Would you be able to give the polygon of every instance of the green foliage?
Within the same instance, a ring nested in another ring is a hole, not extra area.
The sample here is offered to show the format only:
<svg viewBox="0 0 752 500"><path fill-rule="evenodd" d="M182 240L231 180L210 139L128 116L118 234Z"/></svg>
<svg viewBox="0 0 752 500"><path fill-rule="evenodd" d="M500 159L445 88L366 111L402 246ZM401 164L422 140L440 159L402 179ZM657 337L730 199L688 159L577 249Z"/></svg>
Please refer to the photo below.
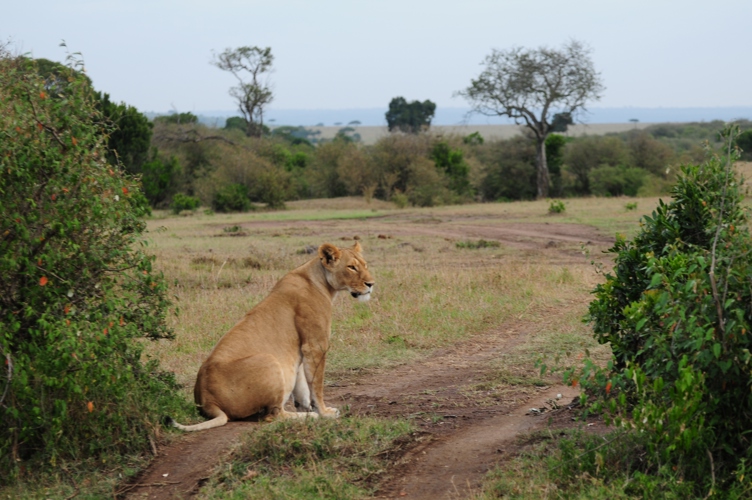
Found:
<svg viewBox="0 0 752 500"><path fill-rule="evenodd" d="M129 174L141 174L143 165L148 159L151 145L152 129L152 124L145 115L141 113L134 107L124 103L116 104L111 101L108 93L96 93L97 104L105 118L115 125L108 135L108 148L107 157L110 164L123 166Z"/></svg>
<svg viewBox="0 0 752 500"><path fill-rule="evenodd" d="M106 141L114 126L107 122L87 79L65 68L52 91L29 60L2 55L0 61L0 267L0 355L4 360L0 384L0 483L13 481L22 466L26 471L43 470L70 459L102 459L115 454L146 452L160 416L184 405L173 379L152 363L142 364L143 339L172 338L166 323L167 287L162 275L152 270L153 259L139 245L146 224L139 218L145 213L137 182L125 175L119 165L107 164Z"/></svg>
<svg viewBox="0 0 752 500"><path fill-rule="evenodd" d="M153 151L152 159L143 164L141 171L142 190L148 201L153 206L158 206L166 200L175 186L177 178L181 170L177 157L173 155L169 159L165 160L157 154L156 147Z"/></svg>
<svg viewBox="0 0 752 500"><path fill-rule="evenodd" d="M484 139L480 133L477 131L468 135L463 138L463 143L468 145L475 146L484 144Z"/></svg>
<svg viewBox="0 0 752 500"><path fill-rule="evenodd" d="M245 133L247 126L245 120L241 117L230 117L226 119L226 120L224 129L229 130L233 130L233 129L242 131Z"/></svg>
<svg viewBox="0 0 752 500"><path fill-rule="evenodd" d="M387 125L390 132L399 131L406 133L416 134L429 128L435 112L436 104L428 100L421 102L416 100L409 103L402 97L394 97L389 104L389 109L386 114Z"/></svg>
<svg viewBox="0 0 752 500"><path fill-rule="evenodd" d="M625 210L628 211L632 211L636 210L638 206L637 202L630 202L625 204Z"/></svg>
<svg viewBox="0 0 752 500"><path fill-rule="evenodd" d="M168 115L157 116L153 119L155 123L182 124L194 124L198 123L198 117L192 113L188 112L180 113L174 112Z"/></svg>
<svg viewBox="0 0 752 500"><path fill-rule="evenodd" d="M473 241L469 240L456 242L455 245L457 248L466 249L497 248L500 247L500 243L498 241L479 239L481 240Z"/></svg>
<svg viewBox="0 0 752 500"><path fill-rule="evenodd" d="M553 214L557 214L566 212L566 206L562 200L551 200L549 204L548 213Z"/></svg>
<svg viewBox="0 0 752 500"><path fill-rule="evenodd" d="M487 144L484 151L479 152L479 158L484 165L482 182L478 186L483 199L492 201L501 200L533 199L536 195L536 176L535 163L536 159L535 146L533 142L522 136Z"/></svg>
<svg viewBox="0 0 752 500"><path fill-rule="evenodd" d="M567 143L571 142L571 139L560 134L552 133L546 138L545 145L545 150L549 172L551 180L551 195L562 195L562 167L564 155L564 150Z"/></svg>
<svg viewBox="0 0 752 500"><path fill-rule="evenodd" d="M588 177L591 194L598 196L636 196L643 184L644 179L650 174L645 170L638 168L628 168L621 166L611 166L605 165L593 169L588 172Z"/></svg>
<svg viewBox="0 0 752 500"><path fill-rule="evenodd" d="M200 205L200 199L196 197L189 196L182 193L177 193L173 198L170 207L173 213L177 214L185 210L193 211L197 209Z"/></svg>
<svg viewBox="0 0 752 500"><path fill-rule="evenodd" d="M471 194L472 190L470 185L469 176L469 167L464 159L462 150L458 149L452 149L446 141L439 141L434 146L431 152L431 158L434 162L437 168L441 169L446 174L449 179L449 188L459 195L464 196Z"/></svg>
<svg viewBox="0 0 752 500"><path fill-rule="evenodd" d="M216 192L212 201L212 207L215 212L244 212L251 209L251 204L246 187L240 184L230 184L222 187Z"/></svg>
<svg viewBox="0 0 752 500"><path fill-rule="evenodd" d="M752 246L740 187L733 169L732 135L727 134L728 161L712 155L704 164L684 166L672 191L673 200L667 204L661 202L652 215L643 218L641 231L631 242L620 236L610 252L616 255L614 274L607 274L605 283L598 286L588 312L598 342L611 344L614 358L609 372L592 371L599 386L613 396L605 405L615 417L645 435L651 463L678 467L686 479L701 481L708 488L708 469L713 468L719 487L725 487L750 454L749 422L752 417L752 380L749 376L752 314L752 290L748 284L752 269Z"/></svg>
<svg viewBox="0 0 752 500"><path fill-rule="evenodd" d="M741 133L736 139L736 144L741 150L741 158L747 161L752 161L752 130L748 130Z"/></svg>
<svg viewBox="0 0 752 500"><path fill-rule="evenodd" d="M626 165L628 160L628 151L624 142L619 138L611 136L588 136L566 144L563 161L565 171L572 176L574 181L571 190L576 194L587 194L591 192L589 175L591 170L605 166L614 167Z"/></svg>
<svg viewBox="0 0 752 500"><path fill-rule="evenodd" d="M565 133L570 125L574 124L573 118L571 112L563 112L554 114L552 119L550 128L551 132L558 133Z"/></svg>

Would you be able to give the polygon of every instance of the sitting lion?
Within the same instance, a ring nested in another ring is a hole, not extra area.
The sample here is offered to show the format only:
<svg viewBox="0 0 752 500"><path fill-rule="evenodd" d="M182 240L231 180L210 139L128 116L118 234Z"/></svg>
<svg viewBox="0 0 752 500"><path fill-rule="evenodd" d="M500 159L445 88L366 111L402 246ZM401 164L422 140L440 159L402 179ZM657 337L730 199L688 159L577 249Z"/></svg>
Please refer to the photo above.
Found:
<svg viewBox="0 0 752 500"><path fill-rule="evenodd" d="M184 425L171 421L172 425L186 431L197 431L225 425L229 420L242 419L266 410L266 419L317 416L337 418L339 410L325 405L323 394L325 360L329 345L332 317L332 302L338 291L345 291L362 301L369 300L374 281L361 254L361 246L357 241L352 248L339 248L327 242L319 247L318 256L290 272L278 282L267 297L257 305L221 339L200 368L194 390L195 403L209 420L195 425ZM299 413L287 412L283 407L292 394Z"/></svg>

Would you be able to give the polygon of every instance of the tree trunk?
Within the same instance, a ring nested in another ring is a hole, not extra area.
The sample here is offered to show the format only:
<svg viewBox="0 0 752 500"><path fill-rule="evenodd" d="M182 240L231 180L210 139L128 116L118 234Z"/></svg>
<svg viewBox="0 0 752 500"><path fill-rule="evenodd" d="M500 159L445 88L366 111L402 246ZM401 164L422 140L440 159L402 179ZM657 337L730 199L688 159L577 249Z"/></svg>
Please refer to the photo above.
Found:
<svg viewBox="0 0 752 500"><path fill-rule="evenodd" d="M537 178L537 199L543 199L548 198L550 181L546 155L545 144L546 137L537 136L536 139L536 156Z"/></svg>

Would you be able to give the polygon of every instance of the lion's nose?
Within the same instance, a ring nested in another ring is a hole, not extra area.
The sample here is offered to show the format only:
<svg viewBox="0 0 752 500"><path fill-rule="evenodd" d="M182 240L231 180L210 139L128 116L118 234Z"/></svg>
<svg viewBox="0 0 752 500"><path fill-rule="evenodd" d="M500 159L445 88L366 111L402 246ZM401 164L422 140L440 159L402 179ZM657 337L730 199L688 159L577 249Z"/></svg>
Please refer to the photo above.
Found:
<svg viewBox="0 0 752 500"><path fill-rule="evenodd" d="M375 284L375 282L365 282L365 284L368 288L372 288Z"/></svg>

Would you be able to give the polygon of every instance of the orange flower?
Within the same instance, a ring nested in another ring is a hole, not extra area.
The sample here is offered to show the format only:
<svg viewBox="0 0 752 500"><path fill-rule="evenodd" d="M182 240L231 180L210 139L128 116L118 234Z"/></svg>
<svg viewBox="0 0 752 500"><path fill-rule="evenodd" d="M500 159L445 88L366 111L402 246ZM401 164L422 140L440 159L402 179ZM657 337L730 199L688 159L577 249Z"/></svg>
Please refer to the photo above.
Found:
<svg viewBox="0 0 752 500"><path fill-rule="evenodd" d="M123 194L126 195L128 194L128 189L125 187L123 187L122 190Z"/></svg>
<svg viewBox="0 0 752 500"><path fill-rule="evenodd" d="M41 131L43 130L43 125L41 123L37 122L37 126L40 132Z"/></svg>
<svg viewBox="0 0 752 500"><path fill-rule="evenodd" d="M103 332L106 336L108 333L108 328L105 327L103 331Z"/></svg>
<svg viewBox="0 0 752 500"><path fill-rule="evenodd" d="M120 318L119 322L120 326L124 326L124 321L123 317L120 317Z"/></svg>
<svg viewBox="0 0 752 500"><path fill-rule="evenodd" d="M577 379L573 379L571 383L572 388L573 387L576 387L578 385L578 381Z"/></svg>
<svg viewBox="0 0 752 500"><path fill-rule="evenodd" d="M64 193L68 193L69 191L69 189L67 188L62 188L62 190Z"/></svg>
<svg viewBox="0 0 752 500"><path fill-rule="evenodd" d="M41 90L39 95L41 99L46 99L47 96L45 92Z"/></svg>
<svg viewBox="0 0 752 500"><path fill-rule="evenodd" d="M94 409L94 405L92 401L89 401L86 406L88 410L89 413L92 413Z"/></svg>
<svg viewBox="0 0 752 500"><path fill-rule="evenodd" d="M44 286L48 283L48 279L44 276L40 278L39 284L40 286Z"/></svg>
<svg viewBox="0 0 752 500"><path fill-rule="evenodd" d="M51 196L51 200L54 201L56 200L56 195L54 192Z"/></svg>
<svg viewBox="0 0 752 500"><path fill-rule="evenodd" d="M66 304L64 308L64 312L66 315L69 314L70 310L70 304Z"/></svg>
<svg viewBox="0 0 752 500"><path fill-rule="evenodd" d="M71 139L72 141L72 143L75 147L77 144L77 140L73 135Z"/></svg>
<svg viewBox="0 0 752 500"><path fill-rule="evenodd" d="M610 381L607 382L605 389L607 394L611 394L610 393L612 386L612 382Z"/></svg>

